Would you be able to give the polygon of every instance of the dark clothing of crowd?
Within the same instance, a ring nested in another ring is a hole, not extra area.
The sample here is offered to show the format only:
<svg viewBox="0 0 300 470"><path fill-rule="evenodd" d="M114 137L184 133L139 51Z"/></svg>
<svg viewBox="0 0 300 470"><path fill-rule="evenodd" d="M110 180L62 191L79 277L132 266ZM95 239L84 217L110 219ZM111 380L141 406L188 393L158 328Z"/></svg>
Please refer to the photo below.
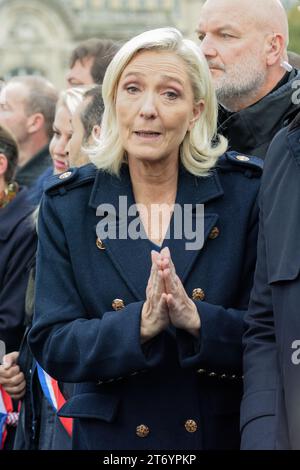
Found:
<svg viewBox="0 0 300 470"><path fill-rule="evenodd" d="M5 207L0 210L0 339L4 340L7 352L18 350L24 331L25 303L25 293L32 261L34 260L37 244L37 239L34 221L32 215L34 208L28 201L28 189L21 188L15 198Z"/></svg>
<svg viewBox="0 0 300 470"><path fill-rule="evenodd" d="M254 155L264 159L271 141L278 131L293 121L300 109L300 104L296 104L292 97L296 90L292 83L300 79L300 73L294 69L289 74L288 71L282 79L271 92L259 101L252 105L237 112L230 112L219 105L219 121L218 132L226 137L229 141L229 147L234 150L249 155Z"/></svg>
<svg viewBox="0 0 300 470"><path fill-rule="evenodd" d="M31 188L35 183L39 176L52 165L51 157L49 153L49 149L48 145L43 148L35 155L23 166L17 170L16 179L19 185L22 185Z"/></svg>

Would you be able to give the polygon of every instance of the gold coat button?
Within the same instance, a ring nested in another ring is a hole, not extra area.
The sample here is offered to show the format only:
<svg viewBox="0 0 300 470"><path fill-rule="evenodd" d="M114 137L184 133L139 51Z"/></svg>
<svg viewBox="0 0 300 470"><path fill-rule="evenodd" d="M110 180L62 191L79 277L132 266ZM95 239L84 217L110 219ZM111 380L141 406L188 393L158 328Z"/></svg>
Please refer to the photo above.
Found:
<svg viewBox="0 0 300 470"><path fill-rule="evenodd" d="M200 288L195 288L192 293L192 299L194 300L198 300L203 301L205 298L205 292Z"/></svg>
<svg viewBox="0 0 300 470"><path fill-rule="evenodd" d="M185 428L187 432L192 433L196 432L198 427L196 422L194 420L190 419L185 422Z"/></svg>
<svg viewBox="0 0 300 470"><path fill-rule="evenodd" d="M117 311L123 309L125 305L123 300L121 299L114 299L112 303L112 306L115 311Z"/></svg>
<svg viewBox="0 0 300 470"><path fill-rule="evenodd" d="M103 241L101 239L97 238L96 241L96 247L97 245L98 249L103 250L105 250L105 247Z"/></svg>
<svg viewBox="0 0 300 470"><path fill-rule="evenodd" d="M136 427L136 435L141 438L144 438L148 436L150 432L150 431L147 425L142 424Z"/></svg>
<svg viewBox="0 0 300 470"><path fill-rule="evenodd" d="M65 172L59 175L59 179L60 179L62 180L67 178L71 176L72 174L72 172L68 171L66 172Z"/></svg>
<svg viewBox="0 0 300 470"><path fill-rule="evenodd" d="M214 227L211 231L209 235L209 239L213 240L217 238L219 236L220 232L219 228L218 227Z"/></svg>
<svg viewBox="0 0 300 470"><path fill-rule="evenodd" d="M237 160L245 162L247 162L251 159L249 157L242 155L240 155L236 157Z"/></svg>

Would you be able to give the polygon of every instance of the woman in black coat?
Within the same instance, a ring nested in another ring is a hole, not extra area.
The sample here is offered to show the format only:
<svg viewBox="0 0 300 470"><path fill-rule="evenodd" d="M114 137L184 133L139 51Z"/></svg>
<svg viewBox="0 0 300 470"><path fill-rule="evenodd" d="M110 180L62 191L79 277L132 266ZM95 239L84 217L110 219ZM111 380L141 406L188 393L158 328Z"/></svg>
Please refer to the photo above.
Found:
<svg viewBox="0 0 300 470"><path fill-rule="evenodd" d="M14 181L14 177L17 166L18 156L17 142L8 130L0 126L0 339L5 346L5 350L8 355L0 358L3 363L0 367L0 391L4 394L2 387L9 393L12 398L19 399L23 392L24 384L20 378L21 373L16 362L18 356L16 352L19 348L24 331L25 301L25 295L28 279L30 266L34 258L36 247L36 234L32 214L34 209L27 199L27 189L18 186ZM16 378L11 381L11 377Z"/></svg>
<svg viewBox="0 0 300 470"><path fill-rule="evenodd" d="M74 418L72 448L81 450L150 449L239 449L239 412L242 384L241 380L243 316L247 307L256 257L257 211L256 200L261 169L258 159L226 152L227 143L221 137L212 144L217 122L217 104L206 61L192 41L185 40L177 30L168 27L143 33L125 44L114 57L107 70L102 89L105 106L101 128L101 136L93 164L70 170L49 179L39 213L39 247L37 261L35 317L29 336L29 344L39 364L56 380L76 383L74 394L59 411L59 416Z"/></svg>

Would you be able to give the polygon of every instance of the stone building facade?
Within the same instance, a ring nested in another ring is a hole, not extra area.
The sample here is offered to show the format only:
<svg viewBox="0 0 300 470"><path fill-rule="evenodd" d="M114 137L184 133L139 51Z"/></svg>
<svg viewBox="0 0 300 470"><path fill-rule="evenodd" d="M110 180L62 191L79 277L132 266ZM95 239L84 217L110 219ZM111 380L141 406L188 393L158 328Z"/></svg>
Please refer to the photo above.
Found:
<svg viewBox="0 0 300 470"><path fill-rule="evenodd" d="M89 37L111 38L119 41L123 41L144 30L165 26L174 26L180 29L186 36L196 39L194 31L196 27L199 7L202 0L25 0L0 0L0 76L7 78L13 75L28 73L33 74L40 74L48 78L59 88L63 88L65 84L64 77L71 51L79 41Z"/></svg>

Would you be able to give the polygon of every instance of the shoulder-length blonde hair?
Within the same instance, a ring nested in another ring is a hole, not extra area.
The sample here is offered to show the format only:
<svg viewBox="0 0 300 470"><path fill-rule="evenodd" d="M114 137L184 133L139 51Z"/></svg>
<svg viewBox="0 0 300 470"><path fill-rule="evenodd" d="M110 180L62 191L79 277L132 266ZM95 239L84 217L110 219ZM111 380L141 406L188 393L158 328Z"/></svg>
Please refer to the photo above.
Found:
<svg viewBox="0 0 300 470"><path fill-rule="evenodd" d="M98 144L90 154L90 159L97 167L113 174L118 175L121 166L125 159L125 152L119 137L116 115L116 96L118 84L122 73L128 64L138 52L145 50L172 51L180 57L186 65L187 71L190 78L194 96L194 103L204 100L204 108L199 118L191 131L187 132L181 145L180 156L182 164L189 172L198 176L207 176L210 170L215 164L220 155L227 150L227 142L225 138L217 135L217 101L207 62L200 49L190 40L184 39L181 33L175 28L160 28L153 30L147 31L133 38L123 45L112 60L106 71L102 87L102 94L105 107L101 127L101 134Z"/></svg>

